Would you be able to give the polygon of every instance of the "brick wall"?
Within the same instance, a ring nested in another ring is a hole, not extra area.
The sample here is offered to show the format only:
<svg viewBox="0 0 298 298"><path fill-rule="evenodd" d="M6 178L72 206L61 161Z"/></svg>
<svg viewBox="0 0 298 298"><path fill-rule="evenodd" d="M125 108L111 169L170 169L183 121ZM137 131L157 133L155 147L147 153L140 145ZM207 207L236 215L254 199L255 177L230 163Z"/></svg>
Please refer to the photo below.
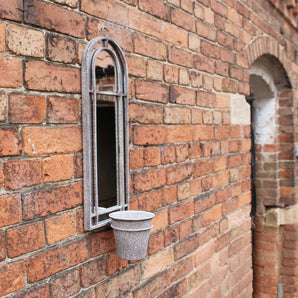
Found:
<svg viewBox="0 0 298 298"><path fill-rule="evenodd" d="M250 297L252 293L251 187L251 154L250 125L231 123L231 95L250 95L249 68L253 61L263 54L271 54L281 61L294 89L297 88L297 26L294 18L280 13L284 4L280 1L277 9L272 1L232 0L151 0L0 0L0 235L0 296L35 297L182 297ZM83 224L81 100L80 65L84 47L89 40L101 34L98 27L108 26L110 36L125 50L129 71L130 128L130 208L152 211L155 215L146 259L135 262L122 261L117 257L112 230L108 227L91 232L84 231ZM275 234L268 241L282 268L291 267L290 260L297 260L297 225L290 225L270 232L261 223L260 230ZM296 184L288 185L297 172L296 159L285 163L284 176L281 180L284 202L295 203L297 194ZM293 116L290 124L284 116L285 126L296 124L292 133L284 133L283 143L286 149L295 131L297 144L297 108L291 100L289 110ZM260 283L273 283L275 293L276 283L281 275L289 293L298 292L290 286L297 278L297 271L290 276L279 271L275 280L263 278Z"/></svg>

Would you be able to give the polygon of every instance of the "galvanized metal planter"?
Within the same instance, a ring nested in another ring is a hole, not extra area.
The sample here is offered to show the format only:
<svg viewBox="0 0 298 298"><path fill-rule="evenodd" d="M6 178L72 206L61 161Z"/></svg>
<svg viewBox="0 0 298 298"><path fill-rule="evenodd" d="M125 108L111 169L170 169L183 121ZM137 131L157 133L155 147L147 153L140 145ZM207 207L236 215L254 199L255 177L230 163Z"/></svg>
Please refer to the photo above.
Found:
<svg viewBox="0 0 298 298"><path fill-rule="evenodd" d="M144 211L117 211L119 212L114 212L109 215L112 220L111 227L113 228L118 256L122 259L129 260L138 260L144 258L146 255L150 233L150 229L152 228L152 219L155 215L153 213Z"/></svg>

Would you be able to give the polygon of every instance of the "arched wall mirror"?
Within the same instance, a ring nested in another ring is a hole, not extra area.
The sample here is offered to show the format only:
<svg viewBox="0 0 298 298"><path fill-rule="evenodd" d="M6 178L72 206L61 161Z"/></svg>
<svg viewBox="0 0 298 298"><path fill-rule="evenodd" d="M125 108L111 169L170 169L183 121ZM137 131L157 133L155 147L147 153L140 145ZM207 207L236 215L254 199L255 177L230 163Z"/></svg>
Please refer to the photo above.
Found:
<svg viewBox="0 0 298 298"><path fill-rule="evenodd" d="M110 222L108 215L113 211L124 210L128 209L129 186L128 165L128 145L129 141L128 132L128 81L127 66L124 54L122 50L116 42L105 35L106 28L102 28L104 36L93 39L87 45L84 52L82 62L82 95L83 129L84 195L84 225L86 230L92 230L103 226Z"/></svg>

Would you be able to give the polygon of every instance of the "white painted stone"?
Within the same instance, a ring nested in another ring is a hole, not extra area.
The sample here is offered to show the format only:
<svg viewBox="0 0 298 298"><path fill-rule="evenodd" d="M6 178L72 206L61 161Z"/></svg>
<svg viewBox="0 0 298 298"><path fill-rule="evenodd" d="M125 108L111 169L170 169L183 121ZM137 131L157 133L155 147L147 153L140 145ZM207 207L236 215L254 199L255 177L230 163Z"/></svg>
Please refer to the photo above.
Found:
<svg viewBox="0 0 298 298"><path fill-rule="evenodd" d="M234 125L250 125L251 121L250 120L250 107L245 98L245 96L237 94L233 95L231 95L231 124Z"/></svg>

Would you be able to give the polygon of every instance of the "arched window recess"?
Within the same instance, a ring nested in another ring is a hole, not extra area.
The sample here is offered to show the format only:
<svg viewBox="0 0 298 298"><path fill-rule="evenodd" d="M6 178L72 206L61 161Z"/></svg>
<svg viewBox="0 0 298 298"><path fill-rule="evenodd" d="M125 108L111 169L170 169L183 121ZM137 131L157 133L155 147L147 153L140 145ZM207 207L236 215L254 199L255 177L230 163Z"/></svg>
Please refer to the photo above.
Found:
<svg viewBox="0 0 298 298"><path fill-rule="evenodd" d="M128 145L129 141L128 132L128 77L126 60L123 52L117 43L105 34L108 30L103 27L103 37L96 37L88 43L83 54L82 65L82 90L83 134L84 190L84 225L86 230L92 230L103 226L110 222L109 213L115 211L128 209L129 186L128 165Z"/></svg>

